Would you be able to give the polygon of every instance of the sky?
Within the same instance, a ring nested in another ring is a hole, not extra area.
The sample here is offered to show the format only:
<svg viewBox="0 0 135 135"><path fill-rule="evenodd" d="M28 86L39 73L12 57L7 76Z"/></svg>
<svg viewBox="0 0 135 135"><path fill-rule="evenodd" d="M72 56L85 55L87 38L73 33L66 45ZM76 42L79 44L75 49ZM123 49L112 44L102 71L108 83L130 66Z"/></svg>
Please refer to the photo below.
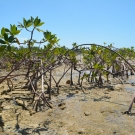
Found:
<svg viewBox="0 0 135 135"><path fill-rule="evenodd" d="M60 40L59 43L62 47L63 45L72 49L72 45L75 41L78 45L82 44L93 43L103 45L105 41L108 45L109 44L113 43L113 46L118 48L135 46L135 0L0 0L0 28L5 27L10 28L10 24L18 24L18 22L23 22L23 18L30 19L31 15L34 18L38 16L41 20L41 21L46 23L40 28L45 31L51 31L54 35L55 33ZM30 33L23 29L21 33L18 37L20 41L30 38ZM35 32L33 37L37 40L41 40L43 37L42 33Z"/></svg>

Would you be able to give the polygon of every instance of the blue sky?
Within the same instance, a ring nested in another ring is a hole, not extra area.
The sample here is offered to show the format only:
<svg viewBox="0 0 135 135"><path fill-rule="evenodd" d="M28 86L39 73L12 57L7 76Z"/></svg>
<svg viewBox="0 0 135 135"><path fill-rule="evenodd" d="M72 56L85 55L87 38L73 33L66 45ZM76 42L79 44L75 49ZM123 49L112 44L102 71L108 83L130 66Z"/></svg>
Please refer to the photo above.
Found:
<svg viewBox="0 0 135 135"><path fill-rule="evenodd" d="M0 28L5 27L9 28L10 24L18 24L18 22L22 22L23 18L29 19L31 15L34 17L38 16L45 24L40 28L46 31L47 30L51 31L52 33L57 34L57 37L60 38L59 44L62 46L64 45L71 48L73 42L77 42L77 44L90 43L94 43L103 45L104 41L109 44L114 42L114 46L118 48L123 47L130 47L135 45L135 0L1 0L0 7L0 17L1 15L0 24ZM29 39L30 37L29 33L23 30L19 36L20 40ZM43 37L41 33L35 32L33 37L38 40L42 39Z"/></svg>

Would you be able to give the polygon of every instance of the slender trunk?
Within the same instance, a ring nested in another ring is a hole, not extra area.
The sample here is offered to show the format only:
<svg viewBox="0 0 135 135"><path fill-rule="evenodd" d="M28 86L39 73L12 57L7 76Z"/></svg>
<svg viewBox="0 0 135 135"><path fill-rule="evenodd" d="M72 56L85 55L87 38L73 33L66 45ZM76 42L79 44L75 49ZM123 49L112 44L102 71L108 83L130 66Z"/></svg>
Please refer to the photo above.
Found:
<svg viewBox="0 0 135 135"><path fill-rule="evenodd" d="M126 77L129 78L128 73L128 69L126 72Z"/></svg>
<svg viewBox="0 0 135 135"><path fill-rule="evenodd" d="M112 73L115 73L115 69L113 64L112 69ZM113 75L113 79L115 76L116 75Z"/></svg>
<svg viewBox="0 0 135 135"><path fill-rule="evenodd" d="M50 70L50 80L49 93L49 98L51 101L51 89L52 77L52 70Z"/></svg>
<svg viewBox="0 0 135 135"><path fill-rule="evenodd" d="M91 70L88 78L88 82L90 82L91 72L92 74Z"/></svg>
<svg viewBox="0 0 135 135"><path fill-rule="evenodd" d="M101 78L101 74L100 72L98 84L99 86L103 85L102 76Z"/></svg>
<svg viewBox="0 0 135 135"><path fill-rule="evenodd" d="M71 65L71 69L70 82L70 86L74 85L73 84L73 77L72 79L73 72L73 67Z"/></svg>
<svg viewBox="0 0 135 135"><path fill-rule="evenodd" d="M133 70L131 68L130 73L132 75L134 75Z"/></svg>

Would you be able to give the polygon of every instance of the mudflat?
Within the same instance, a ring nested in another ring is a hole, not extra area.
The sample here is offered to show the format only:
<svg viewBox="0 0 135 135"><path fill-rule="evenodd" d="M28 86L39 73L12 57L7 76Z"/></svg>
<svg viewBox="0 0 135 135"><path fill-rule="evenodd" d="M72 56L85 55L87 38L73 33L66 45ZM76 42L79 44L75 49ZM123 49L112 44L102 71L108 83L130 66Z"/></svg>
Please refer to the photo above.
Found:
<svg viewBox="0 0 135 135"><path fill-rule="evenodd" d="M82 88L75 84L72 86L63 82L65 81L64 79L62 83L59 91L59 95L55 95L55 88L54 90L54 94L52 94L52 98L50 102L53 108L51 109L46 106L40 111L36 112L33 110L31 101L32 97L29 90L21 88L22 84L21 80L25 78L17 78L19 79L14 81L15 86L13 90L9 92L6 82L0 84L0 94L1 92L0 101L0 135L61 135L76 135L80 134L87 135L135 135L135 106L133 106L131 116L123 113L128 110L129 105L133 95L133 92L125 90L123 84L117 84L112 87L104 87L98 88L100 87L93 86L86 82L84 82Z"/></svg>

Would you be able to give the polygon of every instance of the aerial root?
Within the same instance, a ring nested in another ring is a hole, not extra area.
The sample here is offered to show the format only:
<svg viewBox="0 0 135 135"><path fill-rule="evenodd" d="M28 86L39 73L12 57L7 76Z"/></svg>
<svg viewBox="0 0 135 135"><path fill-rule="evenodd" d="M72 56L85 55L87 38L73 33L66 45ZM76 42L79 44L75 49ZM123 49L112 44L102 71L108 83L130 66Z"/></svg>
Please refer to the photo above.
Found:
<svg viewBox="0 0 135 135"><path fill-rule="evenodd" d="M53 108L52 107L48 101L45 95L45 93L42 93L38 96L40 97L36 97L38 98L34 100L33 105L33 109L36 111L41 111L43 107L48 106L49 108Z"/></svg>

